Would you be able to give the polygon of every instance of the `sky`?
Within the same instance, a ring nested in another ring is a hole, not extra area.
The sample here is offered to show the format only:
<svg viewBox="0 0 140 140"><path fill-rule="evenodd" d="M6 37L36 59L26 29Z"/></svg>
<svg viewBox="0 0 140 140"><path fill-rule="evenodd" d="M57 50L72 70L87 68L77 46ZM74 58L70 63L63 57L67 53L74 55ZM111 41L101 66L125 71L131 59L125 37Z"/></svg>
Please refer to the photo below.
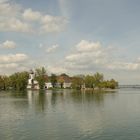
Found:
<svg viewBox="0 0 140 140"><path fill-rule="evenodd" d="M115 78L121 84L140 84L140 39L139 41L140 33L140 7L139 9L140 1L138 0L67 0L0 0L0 74L11 74L15 72L33 69L44 66L49 74L53 73L57 74L66 73L70 75L83 74L94 74L96 71L104 74L105 79Z"/></svg>

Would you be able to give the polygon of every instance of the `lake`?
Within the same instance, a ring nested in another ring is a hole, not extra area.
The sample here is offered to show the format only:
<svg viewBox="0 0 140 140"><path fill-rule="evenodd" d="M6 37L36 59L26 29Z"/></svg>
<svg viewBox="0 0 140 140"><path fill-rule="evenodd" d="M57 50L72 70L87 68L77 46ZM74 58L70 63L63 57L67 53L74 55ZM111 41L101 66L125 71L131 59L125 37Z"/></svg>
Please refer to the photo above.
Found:
<svg viewBox="0 0 140 140"><path fill-rule="evenodd" d="M140 89L119 89L115 91L101 92L84 91L64 90L57 90L53 91L49 90L44 92L34 91L29 91L24 93L16 92L0 92L0 140L139 140L140 138Z"/></svg>

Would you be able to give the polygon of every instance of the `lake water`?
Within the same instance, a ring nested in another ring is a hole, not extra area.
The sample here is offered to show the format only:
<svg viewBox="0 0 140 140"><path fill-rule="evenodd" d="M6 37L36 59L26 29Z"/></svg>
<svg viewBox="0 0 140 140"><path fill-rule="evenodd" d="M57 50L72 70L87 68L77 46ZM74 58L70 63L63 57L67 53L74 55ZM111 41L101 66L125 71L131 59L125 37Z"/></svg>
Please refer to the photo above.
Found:
<svg viewBox="0 0 140 140"><path fill-rule="evenodd" d="M139 140L140 138L140 89L121 89L113 92L98 93L79 91L67 90L47 91L43 92L33 91L28 91L27 93L11 92L0 92L0 140Z"/></svg>

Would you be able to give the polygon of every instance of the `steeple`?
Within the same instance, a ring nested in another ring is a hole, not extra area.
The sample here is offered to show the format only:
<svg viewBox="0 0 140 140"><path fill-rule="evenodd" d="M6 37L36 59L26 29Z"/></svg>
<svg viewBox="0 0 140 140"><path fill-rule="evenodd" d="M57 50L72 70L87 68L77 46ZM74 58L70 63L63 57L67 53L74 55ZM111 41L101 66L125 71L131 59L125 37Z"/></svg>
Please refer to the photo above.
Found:
<svg viewBox="0 0 140 140"><path fill-rule="evenodd" d="M31 68L29 75L30 79L33 80L34 80L34 73L32 69Z"/></svg>

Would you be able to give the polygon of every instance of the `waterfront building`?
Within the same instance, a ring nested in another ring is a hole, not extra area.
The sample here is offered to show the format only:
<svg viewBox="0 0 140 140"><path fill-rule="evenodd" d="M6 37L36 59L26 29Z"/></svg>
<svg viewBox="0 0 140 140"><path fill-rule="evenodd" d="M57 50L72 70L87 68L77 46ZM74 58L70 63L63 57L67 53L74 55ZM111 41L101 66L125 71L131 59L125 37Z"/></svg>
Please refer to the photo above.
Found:
<svg viewBox="0 0 140 140"><path fill-rule="evenodd" d="M39 85L37 81L35 79L35 74L32 69L31 71L30 69L28 82L27 89L39 89Z"/></svg>

